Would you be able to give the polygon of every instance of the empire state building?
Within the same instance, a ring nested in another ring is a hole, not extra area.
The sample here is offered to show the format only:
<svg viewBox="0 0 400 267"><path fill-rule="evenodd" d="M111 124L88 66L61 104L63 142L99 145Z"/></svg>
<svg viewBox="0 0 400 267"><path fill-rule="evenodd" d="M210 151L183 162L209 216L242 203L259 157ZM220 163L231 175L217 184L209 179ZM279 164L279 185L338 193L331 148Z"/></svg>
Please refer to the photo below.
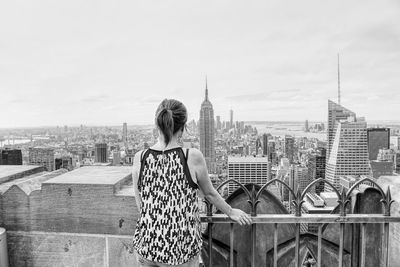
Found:
<svg viewBox="0 0 400 267"><path fill-rule="evenodd" d="M215 161L214 128L214 113L212 103L209 101L208 96L207 80L206 79L205 98L202 103L200 113L200 124L199 128L200 134L200 149L203 154L205 158L209 174L210 173L215 173L215 165L216 165Z"/></svg>

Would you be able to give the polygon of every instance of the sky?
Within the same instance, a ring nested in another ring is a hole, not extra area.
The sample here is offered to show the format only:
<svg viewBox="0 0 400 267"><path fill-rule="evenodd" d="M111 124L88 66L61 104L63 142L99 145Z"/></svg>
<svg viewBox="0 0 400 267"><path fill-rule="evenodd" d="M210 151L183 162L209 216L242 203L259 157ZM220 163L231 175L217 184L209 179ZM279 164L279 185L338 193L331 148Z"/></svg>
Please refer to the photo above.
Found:
<svg viewBox="0 0 400 267"><path fill-rule="evenodd" d="M374 0L296 1L176 0L114 1L94 0L43 1L45 0L1 1L0 10L0 128L66 125L88 125L153 124L156 107L165 98L178 99L186 105L190 119L198 120L201 102L204 98L205 76L208 80L209 96L214 108L214 114L225 120L229 120L229 109L234 109L234 120L255 121L327 121L327 99L337 100L337 54L340 53L340 67L342 104L368 120L400 120L400 1L378 1Z"/></svg>

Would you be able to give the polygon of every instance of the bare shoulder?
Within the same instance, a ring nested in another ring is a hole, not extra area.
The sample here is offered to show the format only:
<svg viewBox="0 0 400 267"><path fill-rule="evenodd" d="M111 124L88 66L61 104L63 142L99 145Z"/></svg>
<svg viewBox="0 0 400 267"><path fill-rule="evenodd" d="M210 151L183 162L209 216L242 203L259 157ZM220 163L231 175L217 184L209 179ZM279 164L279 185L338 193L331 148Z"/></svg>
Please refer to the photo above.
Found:
<svg viewBox="0 0 400 267"><path fill-rule="evenodd" d="M139 150L139 151L135 153L134 159L140 159L141 156L144 150Z"/></svg>
<svg viewBox="0 0 400 267"><path fill-rule="evenodd" d="M189 161L191 161L195 163L201 162L203 159L203 155L201 151L199 149L195 148L190 148L189 151L189 158L188 156Z"/></svg>
<svg viewBox="0 0 400 267"><path fill-rule="evenodd" d="M134 158L134 162L139 161L140 161L143 150L139 150L141 151L136 152Z"/></svg>
<svg viewBox="0 0 400 267"><path fill-rule="evenodd" d="M135 166L141 165L140 164L142 155L143 155L144 150L139 150L141 151L136 152L134 157L133 164Z"/></svg>

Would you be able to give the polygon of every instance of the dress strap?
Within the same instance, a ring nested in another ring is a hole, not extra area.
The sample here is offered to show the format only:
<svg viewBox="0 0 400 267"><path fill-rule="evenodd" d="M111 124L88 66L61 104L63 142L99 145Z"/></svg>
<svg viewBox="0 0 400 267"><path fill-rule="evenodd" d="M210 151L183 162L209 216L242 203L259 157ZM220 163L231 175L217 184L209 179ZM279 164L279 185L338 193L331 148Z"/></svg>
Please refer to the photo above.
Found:
<svg viewBox="0 0 400 267"><path fill-rule="evenodd" d="M144 149L141 154L140 159L141 164L143 160L143 156L144 154L147 150L148 149Z"/></svg>
<svg viewBox="0 0 400 267"><path fill-rule="evenodd" d="M141 153L140 160L140 168L138 180L137 186L138 186L139 191L141 190L141 186L142 174L144 168L145 162L144 160L143 160L147 153L145 153L149 150L148 149L144 149Z"/></svg>
<svg viewBox="0 0 400 267"><path fill-rule="evenodd" d="M188 159L189 153L189 148L186 148L185 158L187 162Z"/></svg>
<svg viewBox="0 0 400 267"><path fill-rule="evenodd" d="M184 172L187 180L190 186L195 189L198 189L198 185L196 184L192 178L189 168L188 163L189 149L188 147L184 153L183 149L182 148L182 153L184 157Z"/></svg>

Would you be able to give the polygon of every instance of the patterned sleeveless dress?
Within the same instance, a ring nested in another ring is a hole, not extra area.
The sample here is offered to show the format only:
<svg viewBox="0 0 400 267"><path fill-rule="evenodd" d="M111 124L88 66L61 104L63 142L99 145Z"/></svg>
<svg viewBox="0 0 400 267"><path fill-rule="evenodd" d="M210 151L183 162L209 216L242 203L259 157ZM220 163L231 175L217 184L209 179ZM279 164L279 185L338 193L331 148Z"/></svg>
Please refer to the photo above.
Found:
<svg viewBox="0 0 400 267"><path fill-rule="evenodd" d="M148 260L164 264L177 265L186 263L199 254L202 246L201 227L198 203L198 187L191 177L187 163L188 149L185 154L181 147L165 150L164 152L151 149L146 150L142 156L141 165L138 182L138 186L142 203L140 210L140 216L137 222L133 244L135 249L139 255Z"/></svg>

